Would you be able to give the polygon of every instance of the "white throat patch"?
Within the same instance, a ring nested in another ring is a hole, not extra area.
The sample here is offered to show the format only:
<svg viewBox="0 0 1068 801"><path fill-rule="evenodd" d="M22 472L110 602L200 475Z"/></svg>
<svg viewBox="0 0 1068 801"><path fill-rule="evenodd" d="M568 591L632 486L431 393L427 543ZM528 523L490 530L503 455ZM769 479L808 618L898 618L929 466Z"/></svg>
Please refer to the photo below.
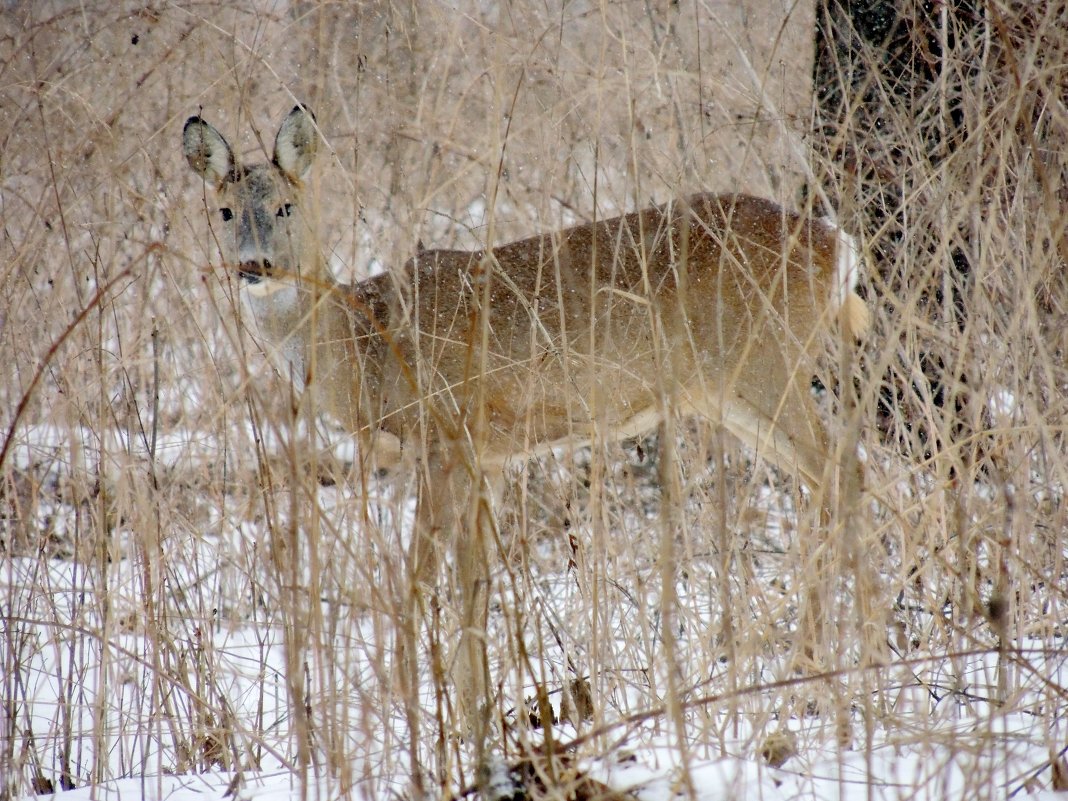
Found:
<svg viewBox="0 0 1068 801"><path fill-rule="evenodd" d="M261 277L259 281L252 283L244 279L242 281L245 290L251 297L258 298L265 298L287 289L292 289L292 282L270 278Z"/></svg>

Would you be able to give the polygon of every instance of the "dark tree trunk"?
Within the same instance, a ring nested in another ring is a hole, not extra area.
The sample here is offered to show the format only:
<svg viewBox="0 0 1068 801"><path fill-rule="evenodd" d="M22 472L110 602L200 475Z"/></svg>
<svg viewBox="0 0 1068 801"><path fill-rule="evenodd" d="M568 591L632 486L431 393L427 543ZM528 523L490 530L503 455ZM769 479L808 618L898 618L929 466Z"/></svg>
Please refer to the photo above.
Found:
<svg viewBox="0 0 1068 801"><path fill-rule="evenodd" d="M899 315L898 304L923 313L926 324L939 331L962 331L966 321L971 271L966 230L924 236L925 257L917 258L916 235L905 228L915 224L917 195L911 192L967 139L969 123L962 100L979 64L977 49L982 43L983 12L976 0L817 0L814 136L827 166L825 189L844 194L836 199L858 232L864 232L878 279L872 302L883 305L891 316ZM936 439L964 434L959 423L967 396L965 366L958 361L951 364L936 340L908 356L909 362L891 365L879 403L879 423L906 448L930 456ZM917 407L929 404L958 419L945 426L912 426L913 419L928 417ZM929 267L919 272L903 267L919 263ZM922 216L926 225L935 214L930 210Z"/></svg>
<svg viewBox="0 0 1068 801"><path fill-rule="evenodd" d="M882 232L873 243L878 264L888 261L903 235L901 176L916 170L918 157L925 158L932 170L968 136L967 123L961 103L964 86L979 66L974 57L976 30L982 23L982 12L973 0L926 1L918 0L817 0L815 83L816 106L815 132L831 164L846 174L829 183L840 186L857 182L868 232ZM970 271L968 257L959 246L951 250L953 274L931 286L932 310L939 319L962 326Z"/></svg>

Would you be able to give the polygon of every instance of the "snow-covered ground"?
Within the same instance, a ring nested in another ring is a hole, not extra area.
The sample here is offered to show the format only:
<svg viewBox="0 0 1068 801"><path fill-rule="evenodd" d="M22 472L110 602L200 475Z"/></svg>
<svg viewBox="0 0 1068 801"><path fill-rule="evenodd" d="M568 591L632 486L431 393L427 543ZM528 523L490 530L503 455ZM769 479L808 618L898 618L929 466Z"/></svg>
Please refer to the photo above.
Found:
<svg viewBox="0 0 1068 801"><path fill-rule="evenodd" d="M317 676L309 681L316 715L331 706L340 719L333 775L320 764L302 775L288 694L284 625L271 577L257 576L256 552L266 546L264 523L221 516L205 519L198 537L183 528L166 534L155 554L146 549L145 535L116 524L107 561L97 564L76 555L14 557L2 566L5 682L23 749L37 762L36 772L59 787L62 764L71 765L77 788L54 795L60 799L367 798L403 797L410 791L411 759L402 707L388 696L388 619L352 602L370 588L348 594L324 580L322 614L332 620L331 664L306 666L335 677L339 688ZM1002 654L978 640L955 654L901 642L891 664L859 674L843 656L843 674L807 679L785 672L775 658L749 661L748 679L720 664L698 665L709 646L700 632L716 618L711 583L696 581L700 559L679 585L679 653L682 709L670 715L663 706L666 665L653 664L654 677L609 690L610 705L578 730L566 721L554 729L555 741L585 775L646 801L674 798L949 799L1039 797L1050 784L1050 763L1068 742L1063 712L1068 704L1068 655L1059 621L1038 619ZM585 603L576 583L558 574L531 577L540 594L530 604L563 628L574 623L572 606ZM63 462L71 447L65 431L34 429L12 459L21 471ZM630 616L657 608L656 586L624 587L634 606L608 615L618 641L605 652L633 650L641 639ZM160 465L178 469L183 459L204 459L216 447L203 438L175 435L156 444ZM59 541L76 543L79 510L61 503L38 506L39 523ZM782 697L803 695L812 686L823 699L848 692L843 710L788 716L777 712ZM325 516L344 515L348 490L321 486L318 501ZM503 589L491 615L521 605L522 588ZM389 490L379 488L382 509L378 524L390 529ZM518 709L533 688L510 686ZM646 583L656 575L651 555L645 571L631 575ZM423 690L424 709L431 713L435 697L429 683ZM89 435L81 445L87 465L95 458ZM120 450L134 458L140 446L124 441ZM517 755L514 735L499 760ZM928 617L917 629L950 623ZM549 660L563 658L559 649L548 648ZM527 744L540 739L538 730L525 734ZM218 752L236 745L241 756ZM650 696L648 680L662 688Z"/></svg>

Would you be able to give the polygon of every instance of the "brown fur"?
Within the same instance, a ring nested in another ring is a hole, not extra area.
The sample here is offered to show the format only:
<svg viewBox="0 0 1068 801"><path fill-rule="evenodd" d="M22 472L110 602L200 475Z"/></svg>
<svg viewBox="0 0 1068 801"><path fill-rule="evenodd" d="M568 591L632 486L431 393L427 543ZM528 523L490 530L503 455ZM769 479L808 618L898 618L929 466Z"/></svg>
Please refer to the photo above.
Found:
<svg viewBox="0 0 1068 801"><path fill-rule="evenodd" d="M867 327L867 309L852 289L857 266L850 239L829 223L805 219L767 200L741 195L702 194L615 218L544 234L484 251L422 250L400 270L350 286L338 285L324 269L314 225L300 217L301 182L318 146L311 116L298 106L278 131L274 164L241 169L219 133L196 117L187 122L185 148L191 167L216 187L239 232L226 258L256 287L280 288L280 294L264 296L255 312L263 333L311 384L325 409L370 448L411 452L427 463L411 564L416 581L433 575L435 541L454 540L458 549L470 544L451 533L472 528L467 495L479 472L562 444L632 435L651 428L666 413L697 413L717 420L771 461L818 490L833 473L833 453L808 389L821 334L839 321L846 337ZM457 672L464 708L480 709L488 699L483 632L488 558L484 544L456 558L465 609Z"/></svg>

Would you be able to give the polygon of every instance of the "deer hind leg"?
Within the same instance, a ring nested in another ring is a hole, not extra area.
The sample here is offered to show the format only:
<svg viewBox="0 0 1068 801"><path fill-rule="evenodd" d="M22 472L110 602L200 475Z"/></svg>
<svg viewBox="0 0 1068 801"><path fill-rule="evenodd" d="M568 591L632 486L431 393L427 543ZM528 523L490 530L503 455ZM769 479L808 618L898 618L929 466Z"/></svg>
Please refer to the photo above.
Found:
<svg viewBox="0 0 1068 801"><path fill-rule="evenodd" d="M860 552L857 537L857 521L852 511L858 507L863 489L862 468L854 450L832 448L829 435L815 407L806 370L791 369L785 359L763 359L759 369L738 382L739 387L763 387L765 391L736 396L736 414L727 414L727 427L760 450L767 459L786 472L795 472L809 488L820 511L818 537L801 537L799 548L805 577L811 576L803 588L798 636L799 658L819 665L830 642L831 630L827 612L831 605L827 593L848 570L855 576L856 601L866 654L872 652L872 633L877 627L878 582L871 567Z"/></svg>
<svg viewBox="0 0 1068 801"><path fill-rule="evenodd" d="M805 371L791 369L781 358L760 360L759 370L754 367L738 378L724 402L724 425L732 433L785 473L797 476L808 488L819 511L818 538L801 536L799 545L802 568L800 575L810 577L803 585L797 639L799 660L810 663L823 661L818 657L829 644L829 625L825 589L834 585L832 568L834 507L834 477L833 454L825 426L816 411Z"/></svg>

